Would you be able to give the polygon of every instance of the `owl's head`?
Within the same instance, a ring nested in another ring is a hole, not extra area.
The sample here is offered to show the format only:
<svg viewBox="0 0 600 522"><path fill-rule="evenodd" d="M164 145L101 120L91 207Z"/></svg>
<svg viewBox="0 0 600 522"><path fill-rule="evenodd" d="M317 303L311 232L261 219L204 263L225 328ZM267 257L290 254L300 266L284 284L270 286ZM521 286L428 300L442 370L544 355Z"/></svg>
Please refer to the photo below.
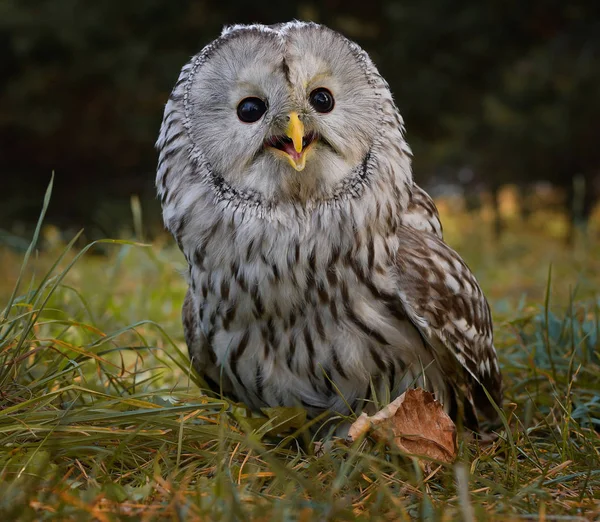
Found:
<svg viewBox="0 0 600 522"><path fill-rule="evenodd" d="M321 199L330 197L343 182L364 167L372 150L387 132L396 132L395 149L403 149L402 124L387 86L366 54L355 44L328 28L311 23L293 22L276 26L235 26L226 28L220 38L211 43L184 68L171 98L183 113L185 132L197 161L201 161L212 174L239 192L251 192L268 201ZM162 129L167 125L168 105ZM391 146L379 143L383 148Z"/></svg>

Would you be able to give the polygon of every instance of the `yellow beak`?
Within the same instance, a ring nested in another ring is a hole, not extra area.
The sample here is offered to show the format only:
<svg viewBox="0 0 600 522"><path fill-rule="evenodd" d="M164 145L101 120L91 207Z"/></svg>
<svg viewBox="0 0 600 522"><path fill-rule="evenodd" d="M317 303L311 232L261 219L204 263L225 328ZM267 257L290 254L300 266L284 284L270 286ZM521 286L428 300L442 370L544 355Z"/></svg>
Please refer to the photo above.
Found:
<svg viewBox="0 0 600 522"><path fill-rule="evenodd" d="M297 112L291 112L289 116L289 121L288 126L286 130L286 135L291 138L295 149L298 154L302 151L302 143L304 135L304 126L301 120L300 120Z"/></svg>
<svg viewBox="0 0 600 522"><path fill-rule="evenodd" d="M297 171L301 171L305 169L307 155L314 146L314 140L311 134L308 143L304 147L305 133L304 123L301 121L297 112L294 111L289 113L287 126L285 130L285 136L291 139L291 143L287 142L283 144L279 141L279 146L271 144L270 149L272 152L282 158L285 158L292 167Z"/></svg>

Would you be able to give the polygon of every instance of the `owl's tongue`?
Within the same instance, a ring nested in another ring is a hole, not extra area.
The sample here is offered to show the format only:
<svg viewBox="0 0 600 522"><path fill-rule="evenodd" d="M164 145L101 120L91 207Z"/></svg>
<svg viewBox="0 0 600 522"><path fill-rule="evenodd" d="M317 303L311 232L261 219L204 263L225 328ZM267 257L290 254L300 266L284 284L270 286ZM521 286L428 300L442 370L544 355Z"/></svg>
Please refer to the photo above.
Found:
<svg viewBox="0 0 600 522"><path fill-rule="evenodd" d="M280 147L282 151L286 152L294 161L297 161L301 156L303 151L297 152L292 141L290 139L289 143L288 141L283 142Z"/></svg>
<svg viewBox="0 0 600 522"><path fill-rule="evenodd" d="M307 149L317 138L316 133L310 133L302 137L302 141L298 143L298 135L294 141L289 135L279 136L273 136L265 142L265 146L274 148L284 153L292 167L299 172L303 170L305 166ZM299 151L297 150L297 146L302 149Z"/></svg>

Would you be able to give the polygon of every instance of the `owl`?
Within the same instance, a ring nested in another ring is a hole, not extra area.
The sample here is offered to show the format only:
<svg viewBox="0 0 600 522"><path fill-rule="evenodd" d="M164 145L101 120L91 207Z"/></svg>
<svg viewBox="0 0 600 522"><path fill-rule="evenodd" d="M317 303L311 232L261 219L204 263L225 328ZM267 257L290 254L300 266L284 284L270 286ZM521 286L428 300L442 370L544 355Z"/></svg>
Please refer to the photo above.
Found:
<svg viewBox="0 0 600 522"><path fill-rule="evenodd" d="M477 431L480 420L497 421L497 407L502 401L501 375L493 341L490 309L474 276L456 252L444 243L438 212L431 198L412 180L410 150L404 138L404 125L388 86L366 53L356 44L324 26L296 21L275 26L237 25L225 28L222 34L184 66L167 103L158 141L157 189L165 223L186 258L189 287L183 304L184 333L194 367L211 390L255 409L279 406L303 406L310 417L368 412L414 386L430 390L455 420Z"/></svg>

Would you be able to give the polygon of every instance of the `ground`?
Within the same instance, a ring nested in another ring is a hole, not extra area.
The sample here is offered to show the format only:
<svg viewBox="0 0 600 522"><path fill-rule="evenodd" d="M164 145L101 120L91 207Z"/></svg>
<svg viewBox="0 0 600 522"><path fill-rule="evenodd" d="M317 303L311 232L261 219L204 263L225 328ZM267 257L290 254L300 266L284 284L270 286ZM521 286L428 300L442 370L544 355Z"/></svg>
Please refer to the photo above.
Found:
<svg viewBox="0 0 600 522"><path fill-rule="evenodd" d="M56 230L44 227L27 261L23 251L0 249L0 311L0 360L0 520L8 520L362 520L551 520L550 515L561 515L560 520L591 520L600 515L600 242L593 222L588 235L579 234L573 247L566 247L562 236L567 226L562 213L538 210L526 224L516 218L505 203L509 229L499 242L492 238L489 210L466 214L457 200L439 201L448 242L461 253L476 274L492 306L498 350L506 383L505 422L495 441L479 444L461 436L457 465L420 465L417 461L366 439L349 446L338 442L328 451L316 456L301 411L267 411L265 418L248 418L244 409L201 396L187 358L179 316L184 293L183 260L166 235L146 246L130 242L102 242L83 252L64 244ZM12 295L20 274L19 290Z"/></svg>

